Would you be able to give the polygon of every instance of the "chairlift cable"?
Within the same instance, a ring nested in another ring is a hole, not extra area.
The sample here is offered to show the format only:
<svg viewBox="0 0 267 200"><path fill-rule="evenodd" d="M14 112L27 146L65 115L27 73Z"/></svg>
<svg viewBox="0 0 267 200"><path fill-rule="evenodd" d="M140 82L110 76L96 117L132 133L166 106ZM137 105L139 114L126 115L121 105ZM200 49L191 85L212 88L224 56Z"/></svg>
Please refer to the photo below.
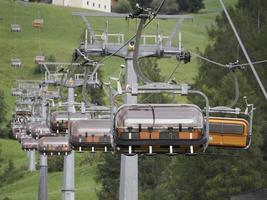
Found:
<svg viewBox="0 0 267 200"><path fill-rule="evenodd" d="M87 84L89 73L90 71L88 66L85 66L85 75L82 87L82 95L84 102L88 105L90 104L88 100L88 95L86 94L86 90Z"/></svg>
<svg viewBox="0 0 267 200"><path fill-rule="evenodd" d="M176 66L170 75L170 76L164 81L168 83L169 82L170 82L173 76L176 72L179 66L180 66L180 62L178 62Z"/></svg>
<svg viewBox="0 0 267 200"><path fill-rule="evenodd" d="M230 72L232 76L233 82L234 80L235 88L235 98L232 103L227 106L228 107L232 108L233 107L237 104L240 94L239 88L239 84L238 79L234 71L230 70Z"/></svg>
<svg viewBox="0 0 267 200"><path fill-rule="evenodd" d="M140 69L138 63L138 58L140 42L142 32L143 28L144 23L145 25L146 19L147 18L142 18L139 25L136 33L136 37L135 48L133 54L133 66L136 73L139 79L145 83L150 83L154 82L152 81L146 77L142 71Z"/></svg>
<svg viewBox="0 0 267 200"><path fill-rule="evenodd" d="M205 57L195 53L192 53L192 54L201 59L208 62L224 68L228 68L229 69L232 76L233 82L234 80L235 90L235 98L232 103L228 105L228 107L232 107L236 104L238 100L240 95L239 86L238 80L236 75L235 74L231 69L235 68L232 66L240 66L239 64L235 65L225 65L209 59Z"/></svg>
<svg viewBox="0 0 267 200"><path fill-rule="evenodd" d="M252 62L252 64L255 64L253 65L258 64L266 63L267 61L267 60L261 60L259 61ZM245 63L243 64L239 64L233 65L233 67L240 66L249 66L249 63Z"/></svg>
<svg viewBox="0 0 267 200"><path fill-rule="evenodd" d="M38 39L39 51L40 55L42 55L41 42L41 29L39 26L38 31ZM37 13L38 16L36 17L40 18L40 11L38 8L38 15Z"/></svg>
<svg viewBox="0 0 267 200"><path fill-rule="evenodd" d="M15 33L13 33L14 37L14 48L12 52L12 55L15 59L17 55L17 34ZM14 24L17 24L17 3L15 0L14 5Z"/></svg>
<svg viewBox="0 0 267 200"><path fill-rule="evenodd" d="M190 52L190 53L203 60L218 66L226 68L233 68L238 67L247 66L250 64L248 63L238 64L234 64L230 66L228 65L223 64L210 59L198 54L191 51ZM251 63L253 64L259 64L266 63L267 61L267 60L261 60L259 61L255 61Z"/></svg>
<svg viewBox="0 0 267 200"><path fill-rule="evenodd" d="M212 60L203 56L198 54L191 51L190 52L190 53L199 58L203 60L218 66L226 68L230 68L228 66L218 62Z"/></svg>
<svg viewBox="0 0 267 200"><path fill-rule="evenodd" d="M135 49L133 53L133 66L135 71L140 79L145 83L150 83L154 82L152 81L146 77L142 71L140 69L138 64L138 60L139 48L141 37L142 32L155 18L163 5L165 1L166 0L162 0L162 1L155 13L153 13L153 17L146 23L146 18L141 18L141 20L138 27L137 31L135 35L136 41L135 45Z"/></svg>
<svg viewBox="0 0 267 200"><path fill-rule="evenodd" d="M265 98L266 101L267 99L267 93L265 88L251 60L249 55L240 37L232 20L230 15L227 10L224 4L223 0L219 0L224 12L229 23L239 44L247 61L248 61L250 67L257 82L260 88L262 93Z"/></svg>

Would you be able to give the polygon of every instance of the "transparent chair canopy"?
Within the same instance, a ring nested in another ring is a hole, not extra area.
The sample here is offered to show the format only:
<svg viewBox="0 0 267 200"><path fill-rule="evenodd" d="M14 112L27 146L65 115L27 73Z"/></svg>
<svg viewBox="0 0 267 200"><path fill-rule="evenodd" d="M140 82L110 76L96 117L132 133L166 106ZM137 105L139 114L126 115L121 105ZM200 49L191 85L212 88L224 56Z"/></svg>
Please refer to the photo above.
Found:
<svg viewBox="0 0 267 200"><path fill-rule="evenodd" d="M30 122L26 124L26 130L27 134L32 134L33 128L38 126L41 125L41 122Z"/></svg>
<svg viewBox="0 0 267 200"><path fill-rule="evenodd" d="M44 137L39 140L39 152L42 153L62 154L66 154L70 152L71 152L71 147L69 143L68 138L66 137L56 136L58 137Z"/></svg>
<svg viewBox="0 0 267 200"><path fill-rule="evenodd" d="M12 92L12 96L21 96L23 94L21 90L16 88L13 88L11 94Z"/></svg>
<svg viewBox="0 0 267 200"><path fill-rule="evenodd" d="M207 145L208 139L207 133L205 130L206 121L204 120L204 116L200 108L195 105L187 104L139 104L135 105L124 105L118 109L115 115L114 123L115 133L113 138L119 152L130 154L135 153L148 154L152 155L155 153L167 153L171 155L178 153L190 153L192 154L196 151L200 151L206 143Z"/></svg>
<svg viewBox="0 0 267 200"><path fill-rule="evenodd" d="M111 144L112 132L111 134L112 128L112 120L108 119L93 119L89 120L77 121L73 122L71 129L71 142L74 147L81 147L79 146L86 147L93 146L97 147L104 146L110 146Z"/></svg>
<svg viewBox="0 0 267 200"><path fill-rule="evenodd" d="M140 129L138 128L146 129L150 127L161 130L171 128L175 129L179 129L179 125L183 128L197 128L202 129L204 125L204 118L202 112L200 108L194 105L160 105L154 104L156 105L126 105L121 107L116 114L115 119L115 128L122 129L126 129L130 127L133 129Z"/></svg>
<svg viewBox="0 0 267 200"><path fill-rule="evenodd" d="M57 131L64 132L68 127L68 119L70 119L70 122L83 120L87 120L91 118L91 117L90 113L69 113L66 111L56 111L51 114L50 122L50 126L53 131Z"/></svg>
<svg viewBox="0 0 267 200"><path fill-rule="evenodd" d="M32 22L32 27L37 28L42 27L44 22L44 20L42 19L34 19Z"/></svg>
<svg viewBox="0 0 267 200"><path fill-rule="evenodd" d="M12 133L13 137L17 139L19 133L20 135L22 131L22 129L20 128L15 127L13 128L12 129Z"/></svg>
<svg viewBox="0 0 267 200"><path fill-rule="evenodd" d="M37 55L35 58L35 63L38 64L44 62L45 62L45 56L41 55Z"/></svg>
<svg viewBox="0 0 267 200"><path fill-rule="evenodd" d="M112 135L111 131L112 129L112 121L109 119L90 119L92 120L77 121L72 124L71 131L71 142L74 143L79 143L84 142L89 144L90 143L110 143L110 139ZM91 138L94 137L95 139Z"/></svg>
<svg viewBox="0 0 267 200"><path fill-rule="evenodd" d="M22 109L24 110L20 109L22 110L17 110L16 113L17 116L22 116L26 115L31 116L32 114L32 113L30 110L26 110Z"/></svg>
<svg viewBox="0 0 267 200"><path fill-rule="evenodd" d="M110 119L90 119L92 120L76 121L72 124L71 133L72 135L77 137L80 136L92 135L96 135L96 134L100 136L109 135L111 134L112 122Z"/></svg>
<svg viewBox="0 0 267 200"><path fill-rule="evenodd" d="M19 133L18 131L15 137L20 143L22 139L26 137L27 137L27 135L25 131L25 129L21 129L21 130Z"/></svg>
<svg viewBox="0 0 267 200"><path fill-rule="evenodd" d="M91 117L90 113L77 113L79 112L74 113L70 113L70 114L66 111L56 111L51 114L51 121L53 122L57 122L68 121L68 120L70 116L70 121L85 120L87 120L91 118Z"/></svg>
<svg viewBox="0 0 267 200"><path fill-rule="evenodd" d="M22 64L21 59L17 58L12 58L10 61L11 66L17 68L21 67Z"/></svg>
<svg viewBox="0 0 267 200"><path fill-rule="evenodd" d="M38 138L49 136L53 136L54 134L53 132L52 134L48 126L44 123L39 123L41 124L38 124L34 126L33 125L32 132L32 136L35 137L40 137Z"/></svg>
<svg viewBox="0 0 267 200"><path fill-rule="evenodd" d="M11 24L11 32L21 32L21 26L18 24Z"/></svg>
<svg viewBox="0 0 267 200"><path fill-rule="evenodd" d="M23 138L21 141L21 145L23 150L37 150L38 148L38 144L39 144L37 140L33 138Z"/></svg>

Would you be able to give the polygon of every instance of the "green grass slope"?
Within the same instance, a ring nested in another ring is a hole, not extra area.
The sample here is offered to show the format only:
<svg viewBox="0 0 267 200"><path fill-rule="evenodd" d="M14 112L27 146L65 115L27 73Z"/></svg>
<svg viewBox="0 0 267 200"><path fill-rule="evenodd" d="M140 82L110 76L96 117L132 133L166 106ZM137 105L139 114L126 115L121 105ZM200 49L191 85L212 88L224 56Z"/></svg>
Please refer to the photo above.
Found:
<svg viewBox="0 0 267 200"><path fill-rule="evenodd" d="M38 186L39 176L38 171L30 173L26 171L28 162L26 152L22 151L18 142L14 140L8 140L0 139L0 149L1 153L4 158L3 162L1 163L0 174L2 173L4 168L7 166L8 160L12 159L16 168L24 170L23 177L19 179L13 183L0 188L0 200L7 197L13 200L34 200L38 199ZM76 168L75 172L76 190L76 199L97 199L96 194L98 187L94 179L96 171L95 161L90 165L82 165L81 162L87 155L92 159L93 156L98 156L98 154L94 155L87 153L89 154L76 154ZM48 200L56 200L60 199L61 192L61 188L63 176L62 172L55 172L49 173L48 180ZM38 157L36 153L36 161L38 164Z"/></svg>
<svg viewBox="0 0 267 200"><path fill-rule="evenodd" d="M21 2L14 3L14 1L8 0L0 0L0 81L1 89L6 92L6 98L9 108L12 108L14 100L10 95L10 89L18 79L35 79L42 78L33 74L35 67L34 60L35 56L41 53L47 56L54 55L58 61L69 61L73 49L78 47L84 25L82 21L79 17L72 17L71 13L75 11L86 11L81 9L55 6L44 4L31 3L27 7ZM184 46L187 49L194 49L198 48L202 51L209 42L207 38L206 27L214 23L214 19L216 15L221 9L218 1L211 0L205 0L206 8L199 14L194 15L194 20L184 21L181 27ZM128 37L132 36L136 28L136 21L127 22L123 19L109 19L109 33L124 33ZM192 62L186 65L181 64L175 75L177 81L187 82L192 83L198 71L196 60L193 58ZM156 23L160 23L160 28L163 35L169 35L175 24L175 20L155 20L145 31L146 34L156 34ZM105 77L108 75L117 75L119 70L119 65L124 61L118 58L108 59L103 68ZM159 61L163 74L168 77L177 64L175 59L163 59ZM106 18L91 18L89 19L97 33L101 33L105 25ZM20 57L24 66L20 69L13 69L10 65L10 59L13 57ZM31 21L39 17L44 18L44 27L39 30L31 27ZM10 33L10 24L17 22L22 28L22 33ZM236 1L228 0L225 1L227 5L232 4ZM217 12L209 12L210 10Z"/></svg>
<svg viewBox="0 0 267 200"><path fill-rule="evenodd" d="M58 61L69 61L72 52L74 48L78 47L84 25L81 19L76 17L71 17L71 12L76 11L85 11L85 10L74 8L65 8L51 5L31 3L26 7L21 3L15 3L10 0L0 0L0 83L1 89L5 91L5 96L8 107L9 117L15 100L10 94L10 89L18 79L35 79L42 78L33 74L35 67L34 60L35 56L41 52L47 56L54 55ZM206 27L214 24L215 17L221 10L219 2L212 0L205 0L206 8L202 10L199 14L194 14L194 20L184 21L181 27L184 48L193 50L197 48L204 50L205 46L211 42L207 39ZM18 179L15 183L0 188L0 200L7 196L13 200L33 200L37 199L38 185L38 172L31 173L26 172L22 179ZM96 169L95 165L89 166L80 166L79 163L85 155L79 155L77 159L76 174L76 200L87 199L96 199L96 192L97 186L93 179ZM26 153L20 150L20 146L16 141L6 140L0 140L0 147L5 158L0 171L4 168L8 159L12 159L17 167L21 167L25 169L27 166L27 160ZM178 68L175 75L177 82L186 82L193 83L198 71L197 62L194 57L191 63L185 65L181 64ZM124 19L109 19L109 31L112 33L124 33L128 38L135 33L136 23L134 20L128 24ZM49 200L60 199L60 191L62 179L62 173L51 173L48 178L49 182ZM164 35L168 35L175 25L175 21L155 20L144 33L153 35L156 31L156 25L159 21L161 31ZM113 58L108 60L103 67L104 77L114 76L118 75L119 67L124 61L118 58ZM178 63L175 59L163 59L158 62L162 70L162 74L168 77ZM89 19L97 33L101 33L105 25L106 18L91 18ZM31 21L40 15L44 20L44 27L39 31L31 27ZM14 69L10 67L10 59L15 56L21 58L24 66L20 69ZM22 26L22 33L10 33L10 24L16 22ZM227 5L233 5L237 0L225 0Z"/></svg>

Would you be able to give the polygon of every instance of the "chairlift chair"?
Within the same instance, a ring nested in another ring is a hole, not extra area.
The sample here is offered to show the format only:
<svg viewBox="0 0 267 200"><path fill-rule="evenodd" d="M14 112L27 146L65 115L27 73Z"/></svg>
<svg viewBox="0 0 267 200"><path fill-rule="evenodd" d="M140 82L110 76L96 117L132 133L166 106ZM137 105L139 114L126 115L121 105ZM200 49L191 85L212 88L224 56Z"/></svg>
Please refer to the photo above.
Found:
<svg viewBox="0 0 267 200"><path fill-rule="evenodd" d="M23 125L25 125L29 120L30 119L26 116L17 115L14 119L15 121Z"/></svg>
<svg viewBox="0 0 267 200"><path fill-rule="evenodd" d="M117 146L117 150L130 155L136 153L147 153L151 155L154 153L168 153L173 156L176 153L194 153L194 151L199 151L208 143L208 133L206 129L208 123L199 107L195 105L187 104L138 104L134 105L124 105L119 108L115 115L114 124L114 141Z"/></svg>
<svg viewBox="0 0 267 200"><path fill-rule="evenodd" d="M87 120L91 118L91 117L90 113L77 113L79 112L74 113L70 113L66 111L56 111L51 113L50 123L50 127L52 131L58 134L66 134L66 130L68 129L68 120L70 120L70 123L74 121L83 120Z"/></svg>
<svg viewBox="0 0 267 200"><path fill-rule="evenodd" d="M47 137L51 136L55 136L55 134L51 132L51 131L48 126L44 123L40 122L40 124L35 125L32 129L32 137L37 138Z"/></svg>
<svg viewBox="0 0 267 200"><path fill-rule="evenodd" d="M248 145L249 138L249 124L247 120L240 118L215 117L210 117L209 120L210 131L209 146L223 147L227 147L244 148Z"/></svg>
<svg viewBox="0 0 267 200"><path fill-rule="evenodd" d="M26 133L29 135L31 135L34 127L39 125L42 123L40 121L36 121L34 122L30 122L26 124Z"/></svg>
<svg viewBox="0 0 267 200"><path fill-rule="evenodd" d="M18 24L11 24L11 32L21 32L21 26Z"/></svg>
<svg viewBox="0 0 267 200"><path fill-rule="evenodd" d="M35 58L35 63L38 64L45 62L45 56L41 55L37 55Z"/></svg>
<svg viewBox="0 0 267 200"><path fill-rule="evenodd" d="M14 96L21 96L23 94L21 90L17 88L12 88L12 90L11 95Z"/></svg>
<svg viewBox="0 0 267 200"><path fill-rule="evenodd" d="M71 151L72 150L67 137L58 136L56 137L44 137L39 140L39 152L44 155L66 155L70 153Z"/></svg>
<svg viewBox="0 0 267 200"><path fill-rule="evenodd" d="M24 128L22 128L18 131L20 132L16 132L16 136L14 137L19 141L17 142L21 143L21 140L26 137L27 137L27 136L26 132Z"/></svg>
<svg viewBox="0 0 267 200"><path fill-rule="evenodd" d="M13 127L12 130L12 132L13 138L18 139L18 135L21 133L21 128L17 127Z"/></svg>
<svg viewBox="0 0 267 200"><path fill-rule="evenodd" d="M31 111L23 110L19 110L17 111L16 112L16 116L32 116L32 112Z"/></svg>
<svg viewBox="0 0 267 200"><path fill-rule="evenodd" d="M25 128L23 128L21 133L18 138L18 142L21 143L23 139L28 138L29 138L31 137L27 135L26 132Z"/></svg>
<svg viewBox="0 0 267 200"><path fill-rule="evenodd" d="M15 68L20 68L22 65L22 63L20 59L18 58L13 58L9 61L11 62L11 66Z"/></svg>
<svg viewBox="0 0 267 200"><path fill-rule="evenodd" d="M250 147L252 134L253 117L253 113L255 109L253 104L248 104L246 97L245 99L247 107L243 113L239 108L234 108L236 109L220 106L215 107L210 109L210 114L213 115L209 117L210 131L209 146L213 147L234 148L241 148L246 149Z"/></svg>
<svg viewBox="0 0 267 200"><path fill-rule="evenodd" d="M44 20L42 19L34 19L32 22L32 27L36 28L40 28L43 27Z"/></svg>
<svg viewBox="0 0 267 200"><path fill-rule="evenodd" d="M72 123L71 132L70 142L72 146L74 149L79 151L86 150L93 152L96 150L107 152L111 147L111 140L113 137L111 132L112 130L112 120L110 119L90 119L92 120L88 120L76 121Z"/></svg>
<svg viewBox="0 0 267 200"><path fill-rule="evenodd" d="M37 140L33 138L29 137L31 138L24 138L21 140L21 144L22 150L23 150L27 151L38 150L38 144L39 144Z"/></svg>

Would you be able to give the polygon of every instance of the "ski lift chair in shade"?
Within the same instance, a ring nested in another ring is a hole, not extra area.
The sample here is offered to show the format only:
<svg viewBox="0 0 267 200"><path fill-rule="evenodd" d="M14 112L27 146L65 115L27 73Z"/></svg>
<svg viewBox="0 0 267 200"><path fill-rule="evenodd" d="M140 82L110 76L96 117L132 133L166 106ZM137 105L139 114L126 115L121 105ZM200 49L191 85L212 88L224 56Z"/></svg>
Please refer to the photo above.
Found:
<svg viewBox="0 0 267 200"><path fill-rule="evenodd" d="M20 68L22 66L22 62L21 59L17 58L12 58L10 61L11 66L14 68Z"/></svg>
<svg viewBox="0 0 267 200"><path fill-rule="evenodd" d="M36 138L40 138L45 137L54 136L55 134L51 132L51 131L47 125L45 124L47 123L41 123L40 121L40 124L35 124L37 125L33 126L32 131L32 137Z"/></svg>
<svg viewBox="0 0 267 200"><path fill-rule="evenodd" d="M35 62L36 64L40 64L44 62L45 62L45 56L41 55L37 55L35 58Z"/></svg>
<svg viewBox="0 0 267 200"><path fill-rule="evenodd" d="M50 123L50 127L52 131L58 134L65 134L67 129L68 129L68 120L70 120L70 123L74 121L83 120L87 120L91 118L91 117L90 113L77 113L79 112L74 113L70 113L66 111L56 111L51 113Z"/></svg>
<svg viewBox="0 0 267 200"><path fill-rule="evenodd" d="M17 88L12 88L11 95L13 96L17 96L15 97L20 96L23 94L22 90L21 90Z"/></svg>
<svg viewBox="0 0 267 200"><path fill-rule="evenodd" d="M71 151L72 150L67 137L57 136L55 137L44 137L39 140L39 152L44 155L68 155Z"/></svg>
<svg viewBox="0 0 267 200"><path fill-rule="evenodd" d="M88 120L76 121L72 123L71 132L70 142L72 146L74 149L79 151L86 150L93 152L96 150L107 152L111 147L111 139L113 138L112 133L112 120L110 119L92 119Z"/></svg>
<svg viewBox="0 0 267 200"><path fill-rule="evenodd" d="M37 121L33 122L28 122L26 125L26 131L28 135L31 135L34 127L39 125L42 123L40 121Z"/></svg>
<svg viewBox="0 0 267 200"><path fill-rule="evenodd" d="M23 138L21 141L21 146L23 150L27 151L38 150L38 144L39 144L37 140L33 138L29 137L31 138Z"/></svg>
<svg viewBox="0 0 267 200"><path fill-rule="evenodd" d="M22 30L20 25L18 24L11 24L11 32L21 32Z"/></svg>
<svg viewBox="0 0 267 200"><path fill-rule="evenodd" d="M37 28L39 28L43 27L44 21L43 19L34 19L32 22L32 27Z"/></svg>

